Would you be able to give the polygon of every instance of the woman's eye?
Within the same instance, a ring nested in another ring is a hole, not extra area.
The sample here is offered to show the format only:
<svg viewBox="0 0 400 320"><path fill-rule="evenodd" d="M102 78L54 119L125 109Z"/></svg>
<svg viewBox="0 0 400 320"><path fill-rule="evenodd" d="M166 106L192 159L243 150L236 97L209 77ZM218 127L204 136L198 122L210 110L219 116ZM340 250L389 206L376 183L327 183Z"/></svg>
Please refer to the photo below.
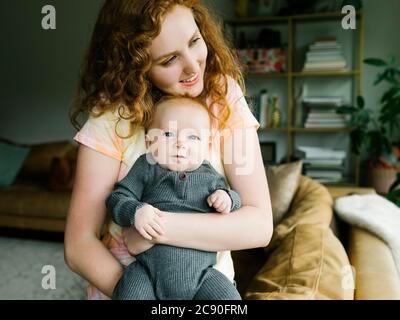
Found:
<svg viewBox="0 0 400 320"><path fill-rule="evenodd" d="M194 39L193 39L191 43L192 45L196 43L196 42L202 38L199 37Z"/></svg>
<svg viewBox="0 0 400 320"><path fill-rule="evenodd" d="M164 136L169 137L173 137L174 136L173 132L166 132L165 131Z"/></svg>
<svg viewBox="0 0 400 320"><path fill-rule="evenodd" d="M178 56L174 56L172 57L166 61L162 63L163 66L167 66L171 64L177 57Z"/></svg>

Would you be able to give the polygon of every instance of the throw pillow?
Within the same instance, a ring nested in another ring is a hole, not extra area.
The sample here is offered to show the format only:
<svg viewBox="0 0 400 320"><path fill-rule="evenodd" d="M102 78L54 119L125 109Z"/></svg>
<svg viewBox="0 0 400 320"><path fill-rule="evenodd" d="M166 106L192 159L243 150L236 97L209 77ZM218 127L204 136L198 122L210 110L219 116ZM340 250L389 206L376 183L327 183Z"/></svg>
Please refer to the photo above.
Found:
<svg viewBox="0 0 400 320"><path fill-rule="evenodd" d="M5 187L10 186L14 181L24 161L27 156L30 149L29 147L18 146L11 143L0 142L0 186Z"/></svg>
<svg viewBox="0 0 400 320"><path fill-rule="evenodd" d="M279 247L275 249L267 259L265 264L253 279L249 286L244 298L254 300L308 300L312 299L323 300L327 299L344 300L352 300L354 296L354 280L351 272L344 278L343 271L348 269L350 265L345 249L339 240L335 236L327 224L299 224L283 239ZM348 286L343 285L345 279Z"/></svg>
<svg viewBox="0 0 400 320"><path fill-rule="evenodd" d="M279 224L288 210L299 185L300 179L302 172L302 161L297 161L295 162L273 166L266 167L266 171L272 207L274 227Z"/></svg>

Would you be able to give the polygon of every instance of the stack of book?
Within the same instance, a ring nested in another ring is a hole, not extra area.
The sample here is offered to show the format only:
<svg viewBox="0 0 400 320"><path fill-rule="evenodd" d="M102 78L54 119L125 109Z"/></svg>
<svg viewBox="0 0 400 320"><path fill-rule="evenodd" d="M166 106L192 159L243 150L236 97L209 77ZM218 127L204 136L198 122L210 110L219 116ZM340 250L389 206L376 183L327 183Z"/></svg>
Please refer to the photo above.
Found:
<svg viewBox="0 0 400 320"><path fill-rule="evenodd" d="M343 128L347 127L347 120L345 116L336 113L337 108L344 105L343 97L309 97L303 98L303 105L305 109L305 116L306 114L304 125L305 128Z"/></svg>
<svg viewBox="0 0 400 320"><path fill-rule="evenodd" d="M309 46L309 50L306 54L305 64L303 70L305 72L344 71L346 70L346 62L343 55L341 43L340 45L335 38L319 38L314 43Z"/></svg>
<svg viewBox="0 0 400 320"><path fill-rule="evenodd" d="M265 88L259 92L261 93L251 96L247 96L246 99L250 109L260 125L260 129L264 129L269 127L271 119L270 112L271 114L270 101L270 97L268 92Z"/></svg>
<svg viewBox="0 0 400 320"><path fill-rule="evenodd" d="M335 150L327 148L300 146L296 148L296 156L303 160L305 175L306 175L322 183L332 183L343 182L344 178L344 163L346 156L346 152L343 150Z"/></svg>

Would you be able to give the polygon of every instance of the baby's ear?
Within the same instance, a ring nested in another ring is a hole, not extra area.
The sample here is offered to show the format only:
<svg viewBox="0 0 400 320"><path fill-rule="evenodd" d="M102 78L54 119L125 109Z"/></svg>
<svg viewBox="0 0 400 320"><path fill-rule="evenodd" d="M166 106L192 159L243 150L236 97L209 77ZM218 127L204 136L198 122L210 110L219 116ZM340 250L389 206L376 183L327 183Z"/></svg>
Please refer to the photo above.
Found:
<svg viewBox="0 0 400 320"><path fill-rule="evenodd" d="M152 141L149 135L147 133L145 136L145 140L146 148L150 148L148 147L150 146Z"/></svg>

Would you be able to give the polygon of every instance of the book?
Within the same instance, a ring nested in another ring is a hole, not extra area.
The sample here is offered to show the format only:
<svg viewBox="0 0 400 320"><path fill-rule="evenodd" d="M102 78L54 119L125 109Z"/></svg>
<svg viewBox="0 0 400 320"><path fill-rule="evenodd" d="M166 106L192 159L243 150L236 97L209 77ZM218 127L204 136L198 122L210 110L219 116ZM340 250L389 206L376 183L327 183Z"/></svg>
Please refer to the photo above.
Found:
<svg viewBox="0 0 400 320"><path fill-rule="evenodd" d="M262 90L260 93L259 98L260 104L259 102L260 108L260 117L259 122L260 124L260 128L267 128L268 126L269 121L268 112L269 107L268 104L268 94L267 90Z"/></svg>
<svg viewBox="0 0 400 320"><path fill-rule="evenodd" d="M335 150L328 148L315 147L303 146L298 146L295 152L299 152L304 158L309 159L333 159L342 160L346 158L346 151L342 150Z"/></svg>
<svg viewBox="0 0 400 320"><path fill-rule="evenodd" d="M343 98L340 96L322 96L318 97L317 96L313 97L307 97L303 98L303 103L309 105L321 106L325 105L332 106L342 106L344 103Z"/></svg>
<svg viewBox="0 0 400 320"><path fill-rule="evenodd" d="M338 129L342 129L347 128L347 124L345 123L326 124L321 123L306 123L305 126L305 128L327 128Z"/></svg>
<svg viewBox="0 0 400 320"><path fill-rule="evenodd" d="M344 162L343 159L304 159L303 162L306 165L315 166L319 167L317 166L342 166Z"/></svg>

